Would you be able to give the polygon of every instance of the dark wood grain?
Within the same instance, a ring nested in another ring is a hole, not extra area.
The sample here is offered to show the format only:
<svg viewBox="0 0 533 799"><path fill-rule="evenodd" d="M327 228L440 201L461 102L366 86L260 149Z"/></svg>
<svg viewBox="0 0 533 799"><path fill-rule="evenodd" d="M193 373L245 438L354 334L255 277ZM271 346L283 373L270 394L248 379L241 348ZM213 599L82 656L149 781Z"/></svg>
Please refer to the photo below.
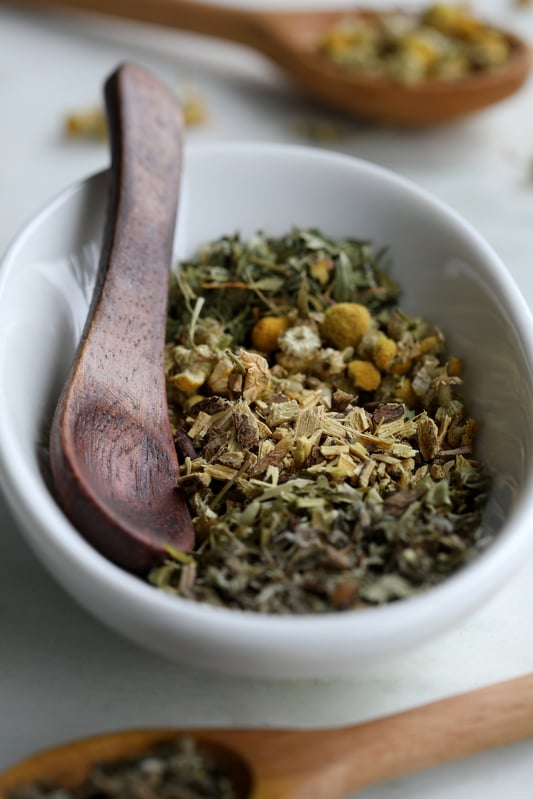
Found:
<svg viewBox="0 0 533 799"><path fill-rule="evenodd" d="M316 53L316 42L333 22L346 15L346 9L329 8L291 12L248 9L191 0L18 0L29 6L65 6L144 21L231 40L257 49L278 64L292 80L310 95L327 105L358 117L404 126L418 126L445 122L479 110L512 94L526 81L530 67L529 45L516 36L508 34L513 53L507 64L493 71L480 72L452 82L428 81L411 85L403 85L387 79L358 75L335 65ZM359 13L374 13L360 8Z"/></svg>
<svg viewBox="0 0 533 799"><path fill-rule="evenodd" d="M185 500L178 486L178 465L167 411L163 357L169 271L171 260L181 172L182 121L174 97L157 79L136 65L128 64L118 69L107 81L105 91L112 151L111 186L97 283L85 328L68 381L61 395L53 421L50 439L51 465L58 500L76 527L101 553L130 571L144 572L164 557L166 544L185 551L192 547L194 535Z"/></svg>

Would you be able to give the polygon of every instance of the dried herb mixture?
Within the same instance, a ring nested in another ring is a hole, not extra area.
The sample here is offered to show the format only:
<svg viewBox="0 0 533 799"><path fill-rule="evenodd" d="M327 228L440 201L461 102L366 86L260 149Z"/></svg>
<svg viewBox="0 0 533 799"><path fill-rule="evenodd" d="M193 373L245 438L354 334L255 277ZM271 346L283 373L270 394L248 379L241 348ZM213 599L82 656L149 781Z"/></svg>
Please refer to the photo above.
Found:
<svg viewBox="0 0 533 799"><path fill-rule="evenodd" d="M272 613L317 613L358 608L403 598L436 584L467 562L486 542L480 520L490 484L486 471L471 453L477 424L468 414L460 394L462 365L457 357L447 355L442 332L421 318L407 316L398 306L400 291L389 275L386 252L376 252L368 242L350 240L333 241L316 230L296 229L277 239L259 233L247 241L231 235L205 246L194 260L184 263L170 290L166 363L169 406L181 468L181 485L187 496L199 544L192 555L169 551L169 559L148 576L154 585L184 597L223 606Z"/></svg>
<svg viewBox="0 0 533 799"><path fill-rule="evenodd" d="M194 740L190 738L181 737L172 742L162 743L140 756L103 763L93 767L84 781L73 789L46 782L20 786L9 793L9 799L170 799L236 799L237 793L230 780L226 768L207 755L199 751Z"/></svg>
<svg viewBox="0 0 533 799"><path fill-rule="evenodd" d="M482 21L463 5L440 3L415 12L391 10L382 12L347 14L331 27L320 40L318 50L329 59L343 68L374 77L385 77L400 83L412 84L427 80L451 81L463 78L473 73L494 70L506 63L511 56L512 45L505 34Z"/></svg>

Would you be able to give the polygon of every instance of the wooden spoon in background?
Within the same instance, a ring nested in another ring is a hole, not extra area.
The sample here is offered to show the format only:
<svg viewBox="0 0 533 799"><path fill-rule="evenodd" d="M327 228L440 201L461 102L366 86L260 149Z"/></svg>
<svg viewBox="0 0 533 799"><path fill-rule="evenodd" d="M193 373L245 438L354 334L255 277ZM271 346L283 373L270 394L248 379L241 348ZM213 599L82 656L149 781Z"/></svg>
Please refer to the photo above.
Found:
<svg viewBox="0 0 533 799"><path fill-rule="evenodd" d="M372 784L472 755L479 752L525 739L533 735L533 675L528 675L391 716L351 727L322 730L204 730L200 731L154 730L120 732L73 742L34 756L10 768L0 776L0 799L8 799L10 788L46 778L67 786L79 785L93 764L142 754L157 742L174 738L179 734L192 735L203 749L227 765L241 799L339 799Z"/></svg>
<svg viewBox="0 0 533 799"><path fill-rule="evenodd" d="M255 48L276 63L307 93L329 106L362 118L405 126L414 126L444 122L478 110L513 94L524 82L530 69L529 47L515 35L507 34L513 52L507 63L494 71L477 73L453 82L428 81L408 86L384 79L360 76L334 64L316 52L316 46L323 33L337 20L347 14L346 10L283 12L267 12L213 5L192 0L23 0L27 4L38 6L64 6L134 19L229 40Z"/></svg>
<svg viewBox="0 0 533 799"><path fill-rule="evenodd" d="M179 468L167 411L163 355L168 288L181 170L182 121L173 94L151 75L135 65L125 65L110 77L105 88L112 147L111 191L97 283L88 317L72 370L58 403L51 428L50 457L57 499L75 526L102 554L130 571L143 572L164 558L167 544L184 551L193 547L194 534L185 499L177 486Z"/></svg>

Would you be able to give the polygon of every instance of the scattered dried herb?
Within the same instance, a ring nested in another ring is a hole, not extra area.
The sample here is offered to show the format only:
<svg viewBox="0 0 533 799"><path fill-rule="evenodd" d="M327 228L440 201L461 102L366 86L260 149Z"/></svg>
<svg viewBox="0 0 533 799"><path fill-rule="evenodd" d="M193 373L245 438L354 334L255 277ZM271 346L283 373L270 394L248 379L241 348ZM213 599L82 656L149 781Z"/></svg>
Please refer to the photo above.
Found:
<svg viewBox="0 0 533 799"><path fill-rule="evenodd" d="M170 799L237 799L237 794L223 765L199 750L194 739L181 737L175 741L162 743L140 756L103 763L93 767L84 781L72 789L47 782L24 785L10 791L8 799Z"/></svg>
<svg viewBox="0 0 533 799"><path fill-rule="evenodd" d="M73 139L99 140L104 141L107 137L107 121L103 107L95 107L76 110L68 114L64 121L64 132L67 137ZM203 99L193 87L178 91L178 97L185 125L189 128L205 124L208 117L207 106Z"/></svg>
<svg viewBox="0 0 533 799"><path fill-rule="evenodd" d="M318 51L340 66L372 77L386 77L401 83L416 83L427 80L454 81L476 72L493 70L507 63L513 47L505 34L481 21L466 7L460 5L436 4L419 11L390 11L347 14L328 30L318 43Z"/></svg>
<svg viewBox="0 0 533 799"><path fill-rule="evenodd" d="M487 472L471 453L477 424L468 414L460 394L462 361L446 354L443 333L420 317L409 317L398 308L399 289L388 274L388 253L351 239L334 241L315 230L295 229L277 239L259 233L247 241L227 236L204 247L197 257L183 264L170 289L166 366L169 406L181 468L181 480L195 525L198 547L191 555L169 552L168 560L148 576L154 585L184 597L229 607L272 613L317 613L349 609L397 600L437 584L465 563L487 543L480 520L490 487Z"/></svg>

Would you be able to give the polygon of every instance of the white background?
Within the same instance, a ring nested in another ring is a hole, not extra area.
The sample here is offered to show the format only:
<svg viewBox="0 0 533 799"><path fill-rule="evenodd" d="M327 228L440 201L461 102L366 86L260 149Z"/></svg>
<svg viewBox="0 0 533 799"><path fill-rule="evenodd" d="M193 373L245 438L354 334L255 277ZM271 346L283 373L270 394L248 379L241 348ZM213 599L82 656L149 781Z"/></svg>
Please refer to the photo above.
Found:
<svg viewBox="0 0 533 799"><path fill-rule="evenodd" d="M194 85L210 109L208 123L188 133L189 140L255 140L309 143L297 129L300 121L323 123L334 118L343 135L328 147L375 161L417 181L463 214L497 249L529 303L533 305L533 82L515 97L466 121L430 130L408 132L360 124L326 113L299 95L270 63L246 49L169 31L67 14L46 15L2 5L0 15L0 251L32 213L66 185L108 165L106 144L66 140L61 132L65 114L99 103L102 82L121 60L135 60L153 69L172 86ZM326 726L353 722L524 673L533 669L533 556L504 590L467 622L400 662L385 663L376 671L327 682L285 681L275 683L220 677L183 668L152 655L117 637L83 612L52 581L27 548L0 497L0 768L34 751L74 737L108 730L147 725ZM514 799L533 797L533 742L525 743L368 790L359 795L366 798L484 799L505 795ZM476 6L531 39L533 35L533 8L516 9L511 0L485 0Z"/></svg>

